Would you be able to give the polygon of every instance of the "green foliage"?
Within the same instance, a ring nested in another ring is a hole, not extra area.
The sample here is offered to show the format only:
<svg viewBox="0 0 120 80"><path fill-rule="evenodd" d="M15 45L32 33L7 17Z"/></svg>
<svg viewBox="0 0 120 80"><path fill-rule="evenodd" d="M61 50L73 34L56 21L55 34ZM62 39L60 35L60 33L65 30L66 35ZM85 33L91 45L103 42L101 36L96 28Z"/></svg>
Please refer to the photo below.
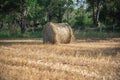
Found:
<svg viewBox="0 0 120 80"><path fill-rule="evenodd" d="M42 26L46 24L46 23L50 21L57 22L67 22L76 30L80 29L78 30L86 31L90 29L91 28L95 28L95 31L106 32L119 32L120 30L120 13L119 0L1 0L0 3L0 35L4 37L37 37L42 36L38 34L42 32L42 28L38 29L37 28L39 25ZM99 22L100 24L96 26L92 23ZM23 28L26 32L25 34L21 34ZM32 29L34 30L30 30L30 27L34 28ZM37 31L33 31L36 29L37 29ZM77 7L74 6L77 4ZM20 24L23 23L25 23L24 24ZM23 25L26 26L24 27L23 26ZM26 28L27 26L27 29L24 29ZM84 6L87 5L86 7ZM33 22L32 24L30 23ZM20 26L22 25L22 27ZM96 32L95 34L97 34ZM91 35L93 35L92 33Z"/></svg>
<svg viewBox="0 0 120 80"><path fill-rule="evenodd" d="M0 13L4 14L4 15L8 14L12 12L16 12L17 11L18 12L20 8L20 0L0 0Z"/></svg>
<svg viewBox="0 0 120 80"><path fill-rule="evenodd" d="M84 13L84 14L76 16L75 18L76 20L75 25L80 25L84 27L84 26L88 26L89 24L89 19L87 13Z"/></svg>
<svg viewBox="0 0 120 80"><path fill-rule="evenodd" d="M25 34L21 34L20 29L20 27L18 26L14 26L12 29L11 26L7 25L3 25L5 26L1 29L0 33L0 37L1 39L4 38L41 38L42 36L42 31L40 29L42 28L39 28L39 30L35 32L34 30L34 32L30 31L31 32L26 32ZM28 29L29 29L29 28L28 27Z"/></svg>
<svg viewBox="0 0 120 80"><path fill-rule="evenodd" d="M92 26L92 21L90 17L89 19L89 15L82 7L77 9L72 13L72 19L69 20L69 23L73 26L75 26L72 28L78 29L78 28L82 30L86 29L85 28L90 26L91 24Z"/></svg>
<svg viewBox="0 0 120 80"><path fill-rule="evenodd" d="M41 8L39 6L37 0L26 0L27 10L28 17L31 19L38 19L36 18L40 17Z"/></svg>
<svg viewBox="0 0 120 80"><path fill-rule="evenodd" d="M93 18L93 22L95 22L95 20L94 20L96 16L97 12L98 8L100 12L99 17L99 22L105 24L107 26L109 26L109 27L106 27L107 30L111 31L112 30L113 32L112 28L111 30L110 27L111 25L111 28L114 26L120 28L119 25L120 27L120 9L119 5L120 7L119 2L118 0L87 0L88 6L88 10L92 12L93 14L92 13ZM119 32L120 30L120 29L118 30ZM101 10L100 8L101 6ZM94 13L95 11L96 13Z"/></svg>
<svg viewBox="0 0 120 80"><path fill-rule="evenodd" d="M44 8L44 12L45 16L44 14L46 21L60 22L62 22L63 16L65 14L66 10L71 9L72 6L70 6L74 3L73 2L72 0L39 0L39 2L40 6Z"/></svg>

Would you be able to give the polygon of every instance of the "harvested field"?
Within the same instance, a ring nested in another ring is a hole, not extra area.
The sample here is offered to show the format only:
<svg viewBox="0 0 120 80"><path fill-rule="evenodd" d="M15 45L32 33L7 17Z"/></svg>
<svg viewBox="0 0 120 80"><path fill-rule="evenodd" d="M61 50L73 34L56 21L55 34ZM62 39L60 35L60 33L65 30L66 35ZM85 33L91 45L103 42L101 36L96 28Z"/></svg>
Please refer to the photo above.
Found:
<svg viewBox="0 0 120 80"><path fill-rule="evenodd" d="M69 44L50 45L50 44L43 45L41 40L37 39L27 39L23 40L19 39L12 40L0 40L0 80L120 80L120 38L111 38L113 39L108 39L102 40L98 39L94 40L89 39L87 40L77 40L76 42Z"/></svg>

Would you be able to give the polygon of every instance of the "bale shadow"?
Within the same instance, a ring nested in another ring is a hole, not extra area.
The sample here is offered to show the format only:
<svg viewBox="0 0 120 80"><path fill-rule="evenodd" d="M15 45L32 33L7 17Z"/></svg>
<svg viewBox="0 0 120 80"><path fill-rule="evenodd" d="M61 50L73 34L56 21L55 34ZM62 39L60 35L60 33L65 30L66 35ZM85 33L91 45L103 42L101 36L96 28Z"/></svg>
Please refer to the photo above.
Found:
<svg viewBox="0 0 120 80"><path fill-rule="evenodd" d="M117 56L115 55L120 54L120 47L115 47L117 48L109 48L103 49L104 54L102 55L107 56Z"/></svg>

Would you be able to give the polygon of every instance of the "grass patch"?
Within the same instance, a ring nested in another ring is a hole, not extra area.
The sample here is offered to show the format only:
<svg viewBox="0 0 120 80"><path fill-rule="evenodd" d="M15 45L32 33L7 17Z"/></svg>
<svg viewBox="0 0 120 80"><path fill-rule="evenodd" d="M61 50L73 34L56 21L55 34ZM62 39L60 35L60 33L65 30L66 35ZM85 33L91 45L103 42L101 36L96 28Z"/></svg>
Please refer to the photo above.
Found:
<svg viewBox="0 0 120 80"><path fill-rule="evenodd" d="M114 33L100 32L81 32L77 33L74 33L76 38L78 39L85 38L109 38L120 37L120 33Z"/></svg>
<svg viewBox="0 0 120 80"><path fill-rule="evenodd" d="M78 33L74 33L74 34L77 39L81 39L92 38L115 38L116 36L116 38L119 37L120 37L120 33L114 33L100 32L80 32ZM20 33L20 32L12 34L9 32L0 32L0 36L1 40L3 38L42 38L42 32L27 32L23 34Z"/></svg>
<svg viewBox="0 0 120 80"><path fill-rule="evenodd" d="M3 38L41 38L42 37L42 33L40 32L27 32L23 34L19 33L16 33L12 34L8 32L7 33L1 32L0 31L0 36L1 40Z"/></svg>
<svg viewBox="0 0 120 80"><path fill-rule="evenodd" d="M0 38L5 38L8 37L6 38L10 37L10 34L8 33L4 33L0 32Z"/></svg>

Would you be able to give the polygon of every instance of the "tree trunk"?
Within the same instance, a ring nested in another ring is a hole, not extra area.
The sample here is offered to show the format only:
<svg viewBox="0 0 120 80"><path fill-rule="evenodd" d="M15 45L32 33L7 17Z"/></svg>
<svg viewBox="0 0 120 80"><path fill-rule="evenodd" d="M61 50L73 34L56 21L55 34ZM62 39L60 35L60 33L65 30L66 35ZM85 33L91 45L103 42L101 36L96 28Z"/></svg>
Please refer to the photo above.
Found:
<svg viewBox="0 0 120 80"><path fill-rule="evenodd" d="M21 0L21 6L20 10L21 14L21 24L20 25L21 29L21 33L24 34L26 31L27 26L26 21L26 16L27 16L25 8L26 8L25 4L26 3L22 1L24 0Z"/></svg>
<svg viewBox="0 0 120 80"><path fill-rule="evenodd" d="M95 21L95 25L98 26L99 20L100 9L99 6L97 8Z"/></svg>
<svg viewBox="0 0 120 80"><path fill-rule="evenodd" d="M1 21L0 24L0 32L3 27L3 21Z"/></svg>
<svg viewBox="0 0 120 80"><path fill-rule="evenodd" d="M68 23L69 15L69 7L68 0L67 1L67 6L66 15L66 19Z"/></svg>
<svg viewBox="0 0 120 80"><path fill-rule="evenodd" d="M93 0L93 23L95 26L95 5Z"/></svg>
<svg viewBox="0 0 120 80"><path fill-rule="evenodd" d="M49 13L48 15L48 21L51 22L52 21L52 17Z"/></svg>
<svg viewBox="0 0 120 80"><path fill-rule="evenodd" d="M25 18L21 19L21 26L20 24L21 28L21 32L23 35L26 31L26 27L27 28L25 19L23 19Z"/></svg>
<svg viewBox="0 0 120 80"><path fill-rule="evenodd" d="M58 23L61 23L62 21L62 16L59 16L58 19Z"/></svg>
<svg viewBox="0 0 120 80"><path fill-rule="evenodd" d="M102 1L98 1L96 2L97 4L96 3L97 6L95 11L95 1L93 0L93 5L92 3L93 7L92 5L93 11L93 24L96 26L100 25L99 24L99 19L100 11L102 7Z"/></svg>
<svg viewBox="0 0 120 80"><path fill-rule="evenodd" d="M61 4L57 5L59 6L59 11L57 19L58 17L58 23L61 23L62 21L62 15Z"/></svg>

